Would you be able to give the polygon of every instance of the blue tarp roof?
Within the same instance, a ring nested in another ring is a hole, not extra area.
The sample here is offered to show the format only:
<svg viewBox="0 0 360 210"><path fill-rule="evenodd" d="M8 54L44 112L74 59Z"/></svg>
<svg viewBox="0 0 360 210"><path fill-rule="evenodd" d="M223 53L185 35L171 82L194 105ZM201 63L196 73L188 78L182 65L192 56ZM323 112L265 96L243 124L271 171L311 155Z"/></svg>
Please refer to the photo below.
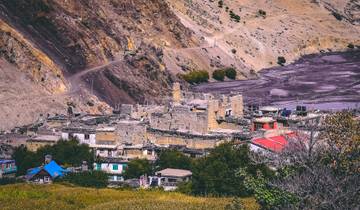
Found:
<svg viewBox="0 0 360 210"><path fill-rule="evenodd" d="M52 160L51 162L42 167L40 167L34 168L29 170L26 176L30 178L37 174L38 173L43 169L47 172L49 173L52 178L60 177L64 176L67 172L69 172L68 170L63 168L54 161Z"/></svg>

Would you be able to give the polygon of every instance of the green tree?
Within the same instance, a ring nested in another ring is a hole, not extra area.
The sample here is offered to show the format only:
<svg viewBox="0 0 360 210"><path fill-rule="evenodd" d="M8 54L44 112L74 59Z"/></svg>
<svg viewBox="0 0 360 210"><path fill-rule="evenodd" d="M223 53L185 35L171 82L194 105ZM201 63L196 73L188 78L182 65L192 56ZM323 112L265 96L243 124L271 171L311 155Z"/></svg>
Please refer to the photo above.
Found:
<svg viewBox="0 0 360 210"><path fill-rule="evenodd" d="M39 149L35 152L28 151L26 147L22 146L16 148L12 156L16 163L18 168L17 175L22 175L26 174L27 170L34 167L37 167L43 164L45 155L52 155L53 159L62 165L69 166L80 166L83 161L87 161L90 166L94 161L94 156L87 144L79 144L78 140L71 140L67 141L61 140L56 143L56 144L43 147Z"/></svg>
<svg viewBox="0 0 360 210"><path fill-rule="evenodd" d="M135 160L131 160L128 164L128 166L125 170L125 171L124 175L125 179L138 178L143 175L147 174L148 175L152 174L153 170L152 171L152 166L149 162L148 160L144 159L133 159Z"/></svg>
<svg viewBox="0 0 360 210"><path fill-rule="evenodd" d="M236 176L236 169L241 168L247 168L247 173L255 176L258 169L268 176L273 175L266 166L252 162L249 156L249 149L247 145L243 145L235 148L232 144L224 144L217 147L211 151L209 156L200 159L196 161L192 170L193 174L192 183L192 189L194 194L204 195L237 196L247 196L252 194L245 187L243 178Z"/></svg>
<svg viewBox="0 0 360 210"><path fill-rule="evenodd" d="M180 76L186 81L192 84L197 84L207 82L209 78L209 73L206 71L192 71L188 73Z"/></svg>
<svg viewBox="0 0 360 210"><path fill-rule="evenodd" d="M237 75L237 73L235 69L231 67L230 68L226 68L225 70L225 74L227 78L235 80Z"/></svg>
<svg viewBox="0 0 360 210"><path fill-rule="evenodd" d="M215 80L222 81L224 80L225 76L225 71L220 69L219 70L215 70L212 75L212 76Z"/></svg>
<svg viewBox="0 0 360 210"><path fill-rule="evenodd" d="M191 158L186 156L182 153L178 151L174 150L166 150L161 152L157 161L156 164L159 168L161 170L166 168L170 168L183 169L191 170Z"/></svg>
<svg viewBox="0 0 360 210"><path fill-rule="evenodd" d="M62 182L66 182L80 186L86 187L90 187L101 188L107 187L108 183L108 175L105 173L101 171L86 171L88 172L75 173L71 173L62 178L55 181Z"/></svg>

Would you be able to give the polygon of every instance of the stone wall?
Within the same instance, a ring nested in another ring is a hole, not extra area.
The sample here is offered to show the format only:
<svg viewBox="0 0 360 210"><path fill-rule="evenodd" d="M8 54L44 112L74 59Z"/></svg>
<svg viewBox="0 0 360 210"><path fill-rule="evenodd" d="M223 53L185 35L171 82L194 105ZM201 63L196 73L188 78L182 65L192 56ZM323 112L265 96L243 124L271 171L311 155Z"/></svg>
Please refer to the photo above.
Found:
<svg viewBox="0 0 360 210"><path fill-rule="evenodd" d="M138 122L125 121L123 122L119 122L116 126L116 133L121 144L126 143L130 143L135 145L138 144L142 144L146 142L147 141L146 132L146 126L144 123Z"/></svg>

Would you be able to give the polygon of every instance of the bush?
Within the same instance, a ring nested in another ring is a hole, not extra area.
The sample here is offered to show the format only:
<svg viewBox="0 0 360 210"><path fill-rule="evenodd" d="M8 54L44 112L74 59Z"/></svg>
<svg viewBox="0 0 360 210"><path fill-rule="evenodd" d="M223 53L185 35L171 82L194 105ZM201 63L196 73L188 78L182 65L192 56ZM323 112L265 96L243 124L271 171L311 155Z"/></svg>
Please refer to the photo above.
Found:
<svg viewBox="0 0 360 210"><path fill-rule="evenodd" d="M185 169L190 170L191 168L191 158L176 150L166 150L160 152L158 160L157 159L156 164L159 170L167 168Z"/></svg>
<svg viewBox="0 0 360 210"><path fill-rule="evenodd" d="M230 11L230 18L232 19L236 22L240 22L240 18L241 19L239 15L236 14L232 11Z"/></svg>
<svg viewBox="0 0 360 210"><path fill-rule="evenodd" d="M225 70L225 74L227 78L235 80L237 75L237 73L235 69L233 68L228 68L226 69Z"/></svg>
<svg viewBox="0 0 360 210"><path fill-rule="evenodd" d="M231 52L234 54L236 54L237 50L236 49L232 49Z"/></svg>
<svg viewBox="0 0 360 210"><path fill-rule="evenodd" d="M267 14L266 15L266 11L260 9L259 11L258 9L258 16L260 16L264 18L265 18Z"/></svg>
<svg viewBox="0 0 360 210"><path fill-rule="evenodd" d="M338 14L340 13L332 12L332 14L337 20L342 21L343 18L342 15Z"/></svg>
<svg viewBox="0 0 360 210"><path fill-rule="evenodd" d="M197 84L201 83L208 82L209 77L209 73L206 71L193 71L188 73L180 76L189 83L193 84Z"/></svg>
<svg viewBox="0 0 360 210"><path fill-rule="evenodd" d="M19 179L13 178L3 177L5 178L0 178L0 185L5 185L18 183L22 183L24 181Z"/></svg>
<svg viewBox="0 0 360 210"><path fill-rule="evenodd" d="M348 45L349 50L350 49L354 49L355 48L354 44L350 43Z"/></svg>
<svg viewBox="0 0 360 210"><path fill-rule="evenodd" d="M286 63L286 59L282 56L278 57L278 62L277 63L282 66Z"/></svg>
<svg viewBox="0 0 360 210"><path fill-rule="evenodd" d="M212 76L215 80L222 81L224 80L225 76L225 71L223 70L215 70L212 75Z"/></svg>
<svg viewBox="0 0 360 210"><path fill-rule="evenodd" d="M146 174L148 175L152 174L152 166L147 159L134 159L129 162L128 166L125 171L124 175L125 179L137 178L141 178L139 177Z"/></svg>
<svg viewBox="0 0 360 210"><path fill-rule="evenodd" d="M219 8L223 8L223 1L221 0L219 1L218 2L218 6Z"/></svg>
<svg viewBox="0 0 360 210"><path fill-rule="evenodd" d="M63 182L69 182L69 183L84 187L88 187L103 188L107 187L108 183L108 175L105 173L101 171L87 171L89 172L76 173L72 173L65 176L64 178L56 180L56 181Z"/></svg>

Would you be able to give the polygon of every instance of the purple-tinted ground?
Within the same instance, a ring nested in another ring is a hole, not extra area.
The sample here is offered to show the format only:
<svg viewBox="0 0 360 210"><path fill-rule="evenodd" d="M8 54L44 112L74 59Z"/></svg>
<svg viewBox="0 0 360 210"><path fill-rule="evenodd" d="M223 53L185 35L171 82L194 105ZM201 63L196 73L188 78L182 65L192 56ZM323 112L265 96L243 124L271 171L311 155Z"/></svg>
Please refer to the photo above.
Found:
<svg viewBox="0 0 360 210"><path fill-rule="evenodd" d="M305 56L294 63L283 67L277 67L261 71L259 79L253 80L224 82L203 84L193 87L194 91L205 92L227 93L234 92L240 92L244 95L245 102L266 105L272 104L281 107L293 108L298 104L306 105L311 108L325 110L335 110L360 107L360 51L350 51L352 52L333 53Z"/></svg>

